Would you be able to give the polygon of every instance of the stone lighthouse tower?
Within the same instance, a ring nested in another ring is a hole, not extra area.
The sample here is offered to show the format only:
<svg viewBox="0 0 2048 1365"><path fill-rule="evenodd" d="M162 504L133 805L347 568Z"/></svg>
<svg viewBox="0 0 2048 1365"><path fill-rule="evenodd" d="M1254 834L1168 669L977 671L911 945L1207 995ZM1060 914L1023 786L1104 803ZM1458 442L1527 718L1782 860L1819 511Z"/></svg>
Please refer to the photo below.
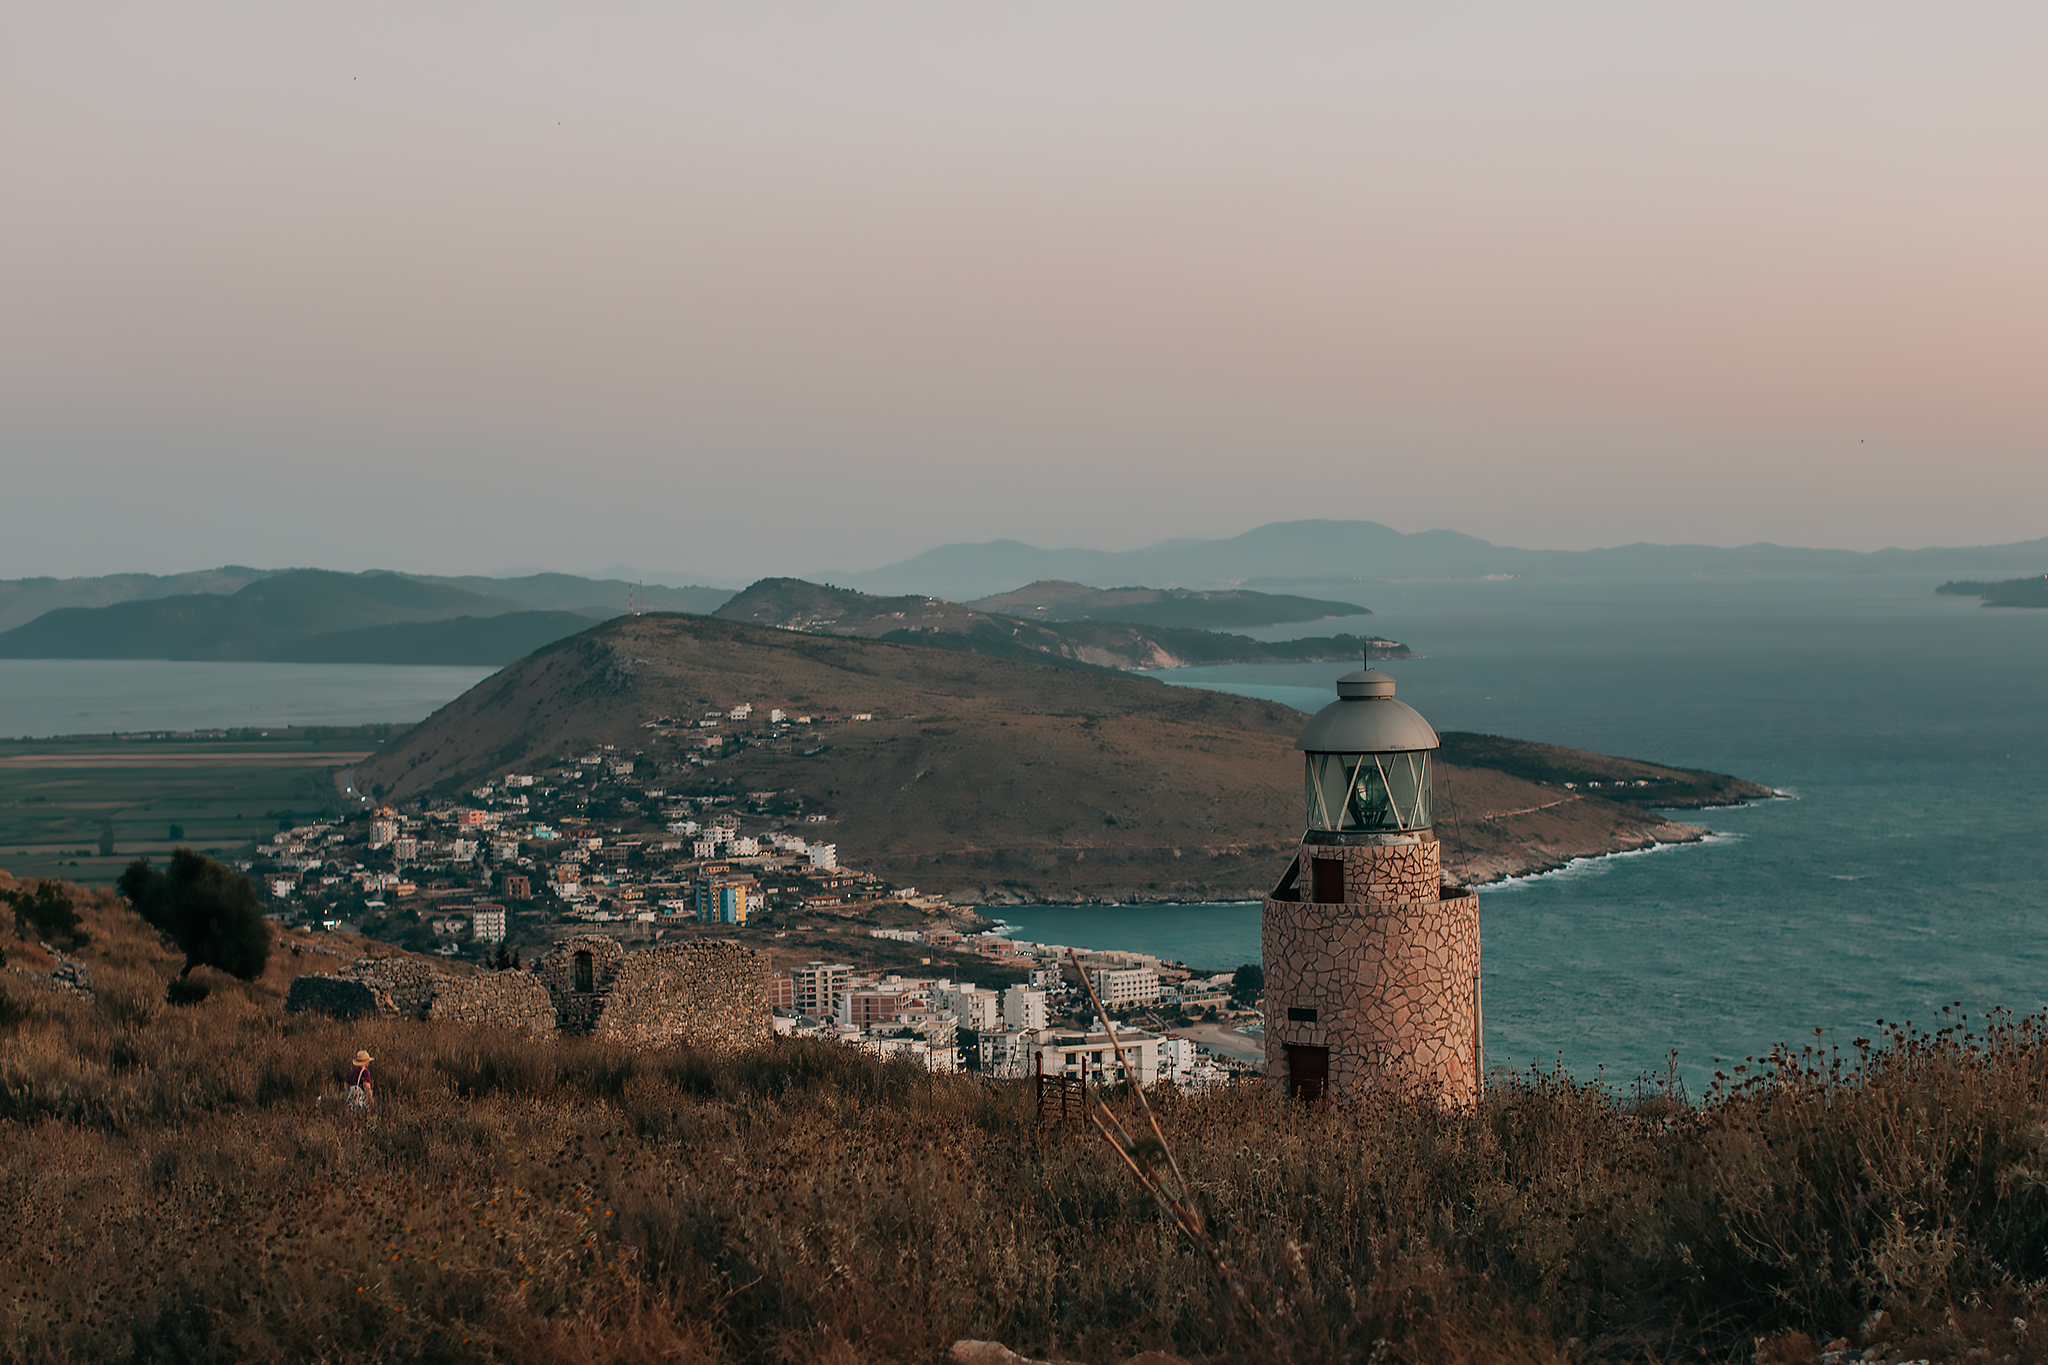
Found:
<svg viewBox="0 0 2048 1365"><path fill-rule="evenodd" d="M1266 1075L1277 1091L1306 1098L1388 1087L1461 1109L1477 1102L1481 1067L1480 939L1476 896L1442 884L1440 854L1431 818L1431 758L1439 737L1419 712L1394 697L1394 678L1368 667L1337 680L1338 699L1314 715L1295 746L1305 753L1306 828L1297 857L1263 905Z"/></svg>

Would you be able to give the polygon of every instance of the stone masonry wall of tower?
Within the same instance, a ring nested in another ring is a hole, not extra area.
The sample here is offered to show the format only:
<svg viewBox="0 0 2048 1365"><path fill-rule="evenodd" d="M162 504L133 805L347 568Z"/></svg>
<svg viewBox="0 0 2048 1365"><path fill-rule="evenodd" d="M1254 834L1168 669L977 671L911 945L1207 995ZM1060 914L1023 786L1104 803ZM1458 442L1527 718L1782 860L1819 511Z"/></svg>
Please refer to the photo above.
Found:
<svg viewBox="0 0 2048 1365"><path fill-rule="evenodd" d="M1291 1075L1287 1046L1327 1048L1327 1086L1333 1095L1355 1095L1367 1089L1394 1089L1453 1108L1472 1108L1479 1090L1476 984L1480 968L1478 898L1465 891L1441 889L1440 846L1426 834L1419 842L1358 846L1301 845L1297 900L1268 898L1264 905L1262 940L1266 998L1266 1072L1271 1084L1285 1094ZM1336 903L1313 902L1312 858L1342 859L1344 900Z"/></svg>

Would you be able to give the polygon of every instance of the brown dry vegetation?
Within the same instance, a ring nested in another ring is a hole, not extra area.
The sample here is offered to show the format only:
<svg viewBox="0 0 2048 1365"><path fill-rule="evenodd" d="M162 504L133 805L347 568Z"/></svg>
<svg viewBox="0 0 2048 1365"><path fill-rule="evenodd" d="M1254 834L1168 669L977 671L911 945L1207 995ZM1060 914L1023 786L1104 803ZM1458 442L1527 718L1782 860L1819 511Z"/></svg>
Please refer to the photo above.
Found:
<svg viewBox="0 0 2048 1365"><path fill-rule="evenodd" d="M2035 1318L2048 1269L2048 1052L2032 1024L1898 1039L1865 1059L1788 1058L1700 1106L1628 1101L1551 1076L1493 1088L1477 1116L1448 1116L1389 1100L1288 1110L1251 1091L1163 1102L1164 1129L1273 1335L1243 1329L1205 1263L1094 1141L1036 1127L1025 1089L929 1076L824 1046L783 1045L734 1062L399 1023L342 1024L280 1013L291 954L250 985L215 975L212 998L187 1010L161 1003L177 961L103 896L87 904L96 1002L69 1002L0 976L0 1358L19 1360L936 1361L961 1336L1093 1362L1164 1348L1190 1359L1270 1361L1798 1361L1882 1307L1886 1356L2032 1361L2047 1355L2011 1320ZM359 1045L377 1054L378 1109L357 1121L334 1106L340 1060Z"/></svg>

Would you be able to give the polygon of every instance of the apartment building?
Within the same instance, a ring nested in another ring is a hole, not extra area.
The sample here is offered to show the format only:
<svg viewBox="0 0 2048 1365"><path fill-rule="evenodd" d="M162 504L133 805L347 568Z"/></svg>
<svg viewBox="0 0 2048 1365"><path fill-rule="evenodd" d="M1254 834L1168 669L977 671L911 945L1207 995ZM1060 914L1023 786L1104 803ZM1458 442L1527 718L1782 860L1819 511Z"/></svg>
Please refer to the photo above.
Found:
<svg viewBox="0 0 2048 1365"><path fill-rule="evenodd" d="M1045 991L1024 986L1012 986L1005 991L1003 997L1003 1026L1009 1030L1043 1030L1047 1025L1047 996Z"/></svg>
<svg viewBox="0 0 2048 1365"><path fill-rule="evenodd" d="M854 970L850 964L830 964L820 961L815 961L791 969L790 976L793 986L793 1005L799 1012L819 1018L832 1018L835 1014L835 999L850 986Z"/></svg>
<svg viewBox="0 0 2048 1365"><path fill-rule="evenodd" d="M1114 1010L1129 1005L1154 1003L1160 998L1161 986L1157 972L1142 968L1093 968L1087 974L1104 1008Z"/></svg>

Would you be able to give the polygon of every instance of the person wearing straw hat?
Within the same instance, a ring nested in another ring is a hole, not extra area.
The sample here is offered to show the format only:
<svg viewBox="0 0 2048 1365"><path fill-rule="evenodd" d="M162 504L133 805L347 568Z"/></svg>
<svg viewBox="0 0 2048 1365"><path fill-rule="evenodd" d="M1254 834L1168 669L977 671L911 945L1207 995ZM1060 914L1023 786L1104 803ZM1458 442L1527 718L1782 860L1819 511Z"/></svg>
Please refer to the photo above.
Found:
<svg viewBox="0 0 2048 1365"><path fill-rule="evenodd" d="M373 1086L369 1069L373 1058L367 1050L358 1050L345 1072L345 1092L348 1106L352 1111L367 1108L373 1100Z"/></svg>

